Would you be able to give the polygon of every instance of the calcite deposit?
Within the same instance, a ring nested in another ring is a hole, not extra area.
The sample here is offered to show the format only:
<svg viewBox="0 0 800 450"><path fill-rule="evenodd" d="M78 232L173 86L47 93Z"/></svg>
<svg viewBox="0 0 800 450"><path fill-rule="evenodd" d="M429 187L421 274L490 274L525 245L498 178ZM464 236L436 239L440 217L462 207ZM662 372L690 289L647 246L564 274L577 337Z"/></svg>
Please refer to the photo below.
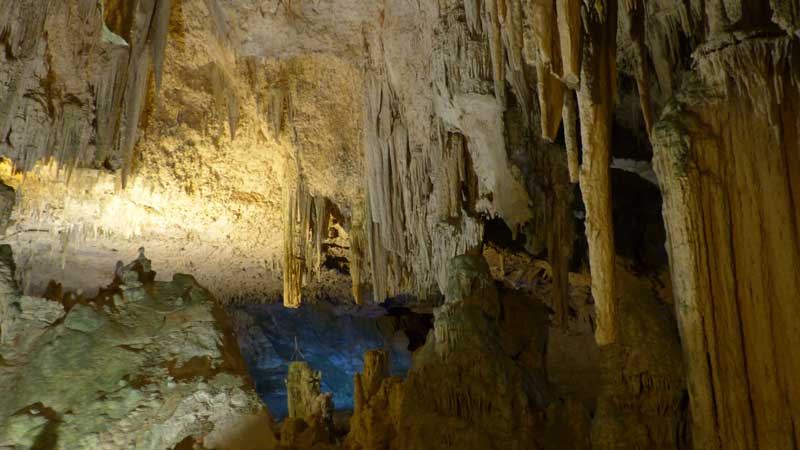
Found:
<svg viewBox="0 0 800 450"><path fill-rule="evenodd" d="M189 307L169 303L185 290L226 305L280 303L303 314L302 306L381 308L434 317L430 335L415 337L413 365L405 377L386 368L392 353L367 352L363 376L354 379L350 435L299 418L276 428L275 445L374 448L461 448L791 450L800 447L800 342L800 74L800 2L791 0L0 0L0 241L13 247L17 269L3 268L1 370L15 376L73 355L92 360L69 371L100 362L77 350L92 343L156 372L197 364L195 340L214 333L187 333L159 370L150 366L139 333L161 333L155 319ZM125 433L103 431L63 408L72 399L57 378L29 377L0 409L11 421L0 425L19 447L53 435L89 449L103 432L147 442L150 419L120 424ZM174 406L157 376L149 395L112 377L95 380L76 376L76 382L109 418L123 416L115 391ZM211 415L192 425L169 425L184 448L209 444L193 441L219 417ZM223 385L175 379L183 394L214 395ZM127 313L144 324L133 334L117 335ZM119 260L140 262L118 268L116 281L107 290L109 271ZM164 420L162 408L147 402L147 414ZM143 267L140 246L159 273ZM240 336L250 349L259 333Z"/></svg>

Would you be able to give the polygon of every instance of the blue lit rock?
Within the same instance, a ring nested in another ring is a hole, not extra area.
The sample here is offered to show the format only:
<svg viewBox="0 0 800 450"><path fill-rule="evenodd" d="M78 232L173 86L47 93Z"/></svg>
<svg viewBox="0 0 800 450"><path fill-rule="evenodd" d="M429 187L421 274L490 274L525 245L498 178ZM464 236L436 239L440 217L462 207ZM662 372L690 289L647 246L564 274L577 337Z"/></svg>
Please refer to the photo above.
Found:
<svg viewBox="0 0 800 450"><path fill-rule="evenodd" d="M340 308L325 304L304 304L294 310L277 305L248 305L230 310L244 358L253 376L258 391L276 418L288 415L286 389L284 381L287 377L289 364L294 360L306 361L313 370L322 372L321 391L331 393L336 409L353 409L353 376L362 369L364 352L384 348L390 356L390 368L393 374L404 374L410 365L411 353L408 349L409 339L393 318L385 315L387 311L378 307Z"/></svg>

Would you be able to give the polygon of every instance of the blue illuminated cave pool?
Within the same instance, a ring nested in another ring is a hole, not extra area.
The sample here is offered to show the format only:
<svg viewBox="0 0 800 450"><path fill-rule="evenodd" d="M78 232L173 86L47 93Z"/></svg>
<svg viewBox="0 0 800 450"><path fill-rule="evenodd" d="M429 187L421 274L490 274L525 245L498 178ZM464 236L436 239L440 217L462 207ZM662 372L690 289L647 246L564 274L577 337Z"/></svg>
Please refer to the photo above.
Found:
<svg viewBox="0 0 800 450"><path fill-rule="evenodd" d="M285 380L289 363L294 360L304 360L315 370L322 372L322 391L331 392L336 410L349 410L353 408L353 376L363 370L363 355L367 350L384 349L389 355L391 374L404 376L411 365L411 351L422 345L432 324L432 317L428 314L413 313L404 308L391 308L384 306L357 307L353 306L345 307L319 303L302 305L299 309L284 308L281 304L232 306L228 312L234 324L243 356L256 386L257 391L276 419L283 419L288 413Z"/></svg>

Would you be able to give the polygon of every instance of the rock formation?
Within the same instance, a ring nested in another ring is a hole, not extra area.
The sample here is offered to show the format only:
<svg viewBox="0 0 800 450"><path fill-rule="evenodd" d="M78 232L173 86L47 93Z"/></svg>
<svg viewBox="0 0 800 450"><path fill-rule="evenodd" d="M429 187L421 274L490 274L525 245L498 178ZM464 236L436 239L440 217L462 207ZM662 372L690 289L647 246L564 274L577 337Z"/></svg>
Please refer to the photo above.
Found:
<svg viewBox="0 0 800 450"><path fill-rule="evenodd" d="M303 419L310 418L315 416L323 420L330 420L333 409L333 405L330 394L324 394L320 392L321 372L314 371L304 362L298 361L290 364L286 382L288 394L288 401L289 417Z"/></svg>
<svg viewBox="0 0 800 450"><path fill-rule="evenodd" d="M543 307L537 310L535 305L525 305L514 311L516 317L502 317L503 307L511 306L500 299L486 264L482 258L464 256L454 259L449 271L446 303L435 311L434 329L425 345L415 353L413 365L405 381L388 376L386 354L382 352L369 353L365 356L364 373L355 377L356 401L349 439L352 447L358 449L491 448L538 448L536 428L541 420L543 378L535 371L543 366L544 336L533 342L517 339L511 326L502 327L524 317L532 325L546 321Z"/></svg>
<svg viewBox="0 0 800 450"><path fill-rule="evenodd" d="M0 264L2 291L0 298L0 394L0 447L16 450L46 448L142 449L171 448L188 439L199 441L208 449L251 448L234 446L244 432L253 445L271 446L275 439L271 432L269 415L255 394L224 313L211 295L189 276L179 275L170 282L154 282L148 279L147 259L140 259L123 271L122 276L95 298L58 301L21 295L13 279L14 266L9 246L2 246Z"/></svg>
<svg viewBox="0 0 800 450"><path fill-rule="evenodd" d="M281 443L292 448L309 448L314 444L331 442L333 404L331 394L320 391L321 372L312 370L307 363L300 361L290 363L286 382L288 397L288 408L289 416L283 423L281 434Z"/></svg>
<svg viewBox="0 0 800 450"><path fill-rule="evenodd" d="M614 449L690 449L686 398L678 337L666 305L650 292L651 287L622 269L618 271L622 296L619 341L601 348L594 343L593 330L586 319L595 314L588 303L581 303L588 287L574 286L569 306L578 313L567 328L548 328L546 307L534 296L510 288L496 289L484 258L462 256L452 260L446 303L436 311L435 327L424 347L417 352L406 380L388 376L384 351L366 353L363 374L355 375L356 403L348 442L355 449L469 448ZM583 360L575 361L574 354L581 352Z"/></svg>
<svg viewBox="0 0 800 450"><path fill-rule="evenodd" d="M559 448L663 448L791 450L800 447L800 357L790 350L800 344L800 285L800 76L800 5L797 0L137 0L0 0L0 241L14 247L17 269L3 268L2 341L31 360L0 359L2 371L15 371L53 356L43 342L59 330L77 341L123 319L112 294L144 296L146 306L174 274L190 272L222 303L325 303L375 306L387 301L434 316L434 329L405 380L387 376L382 354L370 353L356 392L357 406L348 443L360 448ZM57 426L69 430L67 413L54 398L13 406L15 440ZM142 244L160 268L157 275L140 262L120 270L110 290L99 290L115 261L135 259ZM297 445L304 432L297 421L281 435L285 445ZM167 289L201 289L179 275Z"/></svg>

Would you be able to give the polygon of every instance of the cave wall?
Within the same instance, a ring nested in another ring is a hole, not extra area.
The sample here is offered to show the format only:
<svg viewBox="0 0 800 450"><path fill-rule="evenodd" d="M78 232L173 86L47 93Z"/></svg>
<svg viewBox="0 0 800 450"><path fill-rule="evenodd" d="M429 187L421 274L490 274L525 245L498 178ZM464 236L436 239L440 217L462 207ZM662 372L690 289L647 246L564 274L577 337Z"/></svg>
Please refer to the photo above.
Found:
<svg viewBox="0 0 800 450"><path fill-rule="evenodd" d="M793 319L797 317L800 257L797 201L800 197L800 167L798 137L797 41L791 37L778 36L755 38L704 51L698 57L691 84L686 82L658 125L655 137L656 167L664 196L664 212L676 299L676 309L684 347L693 416L696 448L797 448L797 375L800 363L794 352L782 352L800 339Z"/></svg>
<svg viewBox="0 0 800 450"><path fill-rule="evenodd" d="M366 304L405 294L425 300L445 291L449 259L479 247L499 221L525 252L547 261L556 323L568 323L571 274L587 275L597 316L592 328L597 344L614 345L622 324L618 274L620 234L637 216L617 213L628 189L615 182L611 165L650 179L651 144L662 195L676 314L684 352L696 448L796 448L797 359L777 346L797 343L798 231L797 46L800 12L797 0L625 0L446 0L415 2L201 0L114 2L44 2L3 0L0 22L0 149L7 161L0 166L3 183L15 189L16 201L5 240L19 248L21 274L40 288L70 266L82 269L70 288L103 284L86 275L126 257L143 243L168 270L192 270L227 302L249 296L278 297L291 307L332 285L331 296ZM338 269L321 270L327 260Z"/></svg>
<svg viewBox="0 0 800 450"><path fill-rule="evenodd" d="M17 248L18 278L27 292L42 294L50 279L60 279L66 289L91 293L108 281L106 268L134 255L142 245L153 258L163 262L162 277L180 271L193 273L221 300L232 302L247 298L276 299L282 292L284 201L302 181L306 190L349 214L350 204L361 195L361 74L353 62L335 55L298 53L287 59L245 57L234 48L235 24L217 3L191 0L170 2L46 2L43 8L34 8L34 2L4 2L3 11L19 11L20 16L5 16L1 74L4 129L0 142L3 183L15 189L16 202L4 240ZM123 65L141 71L145 83L132 92L126 70L111 71L106 60L111 47ZM148 64L159 56L153 42L156 25L166 27L163 65ZM335 271L322 271L327 285L342 284L342 298L349 292L349 280ZM152 20L151 10L168 4L167 24ZM136 121L124 110L134 96L140 104ZM139 60L131 60L133 40L143 41ZM135 146L123 152L123 139L132 128Z"/></svg>

